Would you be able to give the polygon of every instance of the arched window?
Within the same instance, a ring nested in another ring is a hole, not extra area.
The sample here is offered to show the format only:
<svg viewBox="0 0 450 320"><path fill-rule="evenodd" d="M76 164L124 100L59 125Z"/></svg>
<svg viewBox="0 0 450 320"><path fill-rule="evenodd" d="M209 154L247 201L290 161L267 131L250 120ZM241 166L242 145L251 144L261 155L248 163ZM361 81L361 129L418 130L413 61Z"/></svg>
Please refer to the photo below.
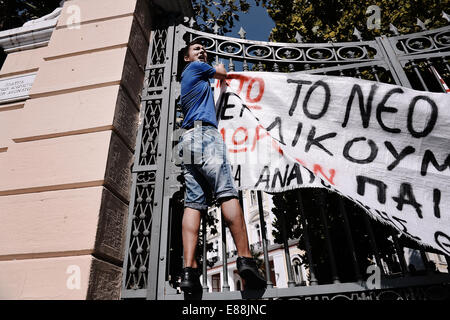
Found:
<svg viewBox="0 0 450 320"><path fill-rule="evenodd" d="M240 291L241 289L241 284L240 280L237 280L236 285L236 291Z"/></svg>
<svg viewBox="0 0 450 320"><path fill-rule="evenodd" d="M294 274L294 279L296 284L299 285L304 285L305 283L303 276L301 262L299 258L294 258L292 262L292 266Z"/></svg>
<svg viewBox="0 0 450 320"><path fill-rule="evenodd" d="M262 239L261 234L261 229L259 224L257 224L259 223L255 224L255 228L257 235L258 243L261 243Z"/></svg>
<svg viewBox="0 0 450 320"><path fill-rule="evenodd" d="M251 206L255 206L257 203L257 196L256 191L252 190L250 192L250 204Z"/></svg>

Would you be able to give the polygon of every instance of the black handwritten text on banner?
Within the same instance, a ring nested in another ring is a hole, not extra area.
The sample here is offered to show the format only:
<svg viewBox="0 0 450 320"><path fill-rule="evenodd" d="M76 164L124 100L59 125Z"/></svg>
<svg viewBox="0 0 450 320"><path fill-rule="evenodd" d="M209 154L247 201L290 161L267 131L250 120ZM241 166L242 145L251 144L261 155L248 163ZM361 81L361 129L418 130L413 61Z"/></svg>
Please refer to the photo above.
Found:
<svg viewBox="0 0 450 320"><path fill-rule="evenodd" d="M289 74L258 72L229 73L228 79L219 86L216 82L215 97L220 104L219 129L228 147L228 154L238 181L238 188L278 192L301 187L327 187L358 203L372 216L395 227L400 231L420 242L450 254L450 95L417 91L407 88L351 78L298 74Z"/></svg>

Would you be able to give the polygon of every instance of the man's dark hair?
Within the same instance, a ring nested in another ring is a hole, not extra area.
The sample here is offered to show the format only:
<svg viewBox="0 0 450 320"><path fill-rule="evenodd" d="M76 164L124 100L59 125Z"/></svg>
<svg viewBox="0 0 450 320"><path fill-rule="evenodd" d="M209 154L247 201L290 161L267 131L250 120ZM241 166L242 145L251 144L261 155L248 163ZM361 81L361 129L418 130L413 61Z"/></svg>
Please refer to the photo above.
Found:
<svg viewBox="0 0 450 320"><path fill-rule="evenodd" d="M189 55L189 48L194 45L196 44L200 44L203 45L203 44L202 40L197 38L198 39L195 39L187 44L186 47L183 48L183 56L186 57Z"/></svg>

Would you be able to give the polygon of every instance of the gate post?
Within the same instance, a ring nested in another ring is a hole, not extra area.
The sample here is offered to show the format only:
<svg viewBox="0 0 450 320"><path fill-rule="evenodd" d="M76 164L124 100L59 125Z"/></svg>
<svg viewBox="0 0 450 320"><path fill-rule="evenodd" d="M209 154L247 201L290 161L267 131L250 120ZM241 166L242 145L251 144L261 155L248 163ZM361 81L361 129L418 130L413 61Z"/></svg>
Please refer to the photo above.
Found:
<svg viewBox="0 0 450 320"><path fill-rule="evenodd" d="M166 263L167 259L167 252L162 250L167 244L167 238L168 232L167 228L169 218L167 213L169 212L168 204L164 196L167 155L167 146L171 144L168 140L168 125L171 101L171 79L173 52L174 33L175 27L171 23L167 28L167 34L165 62L163 90L162 91L162 101L161 106L158 139L158 145L156 165L156 171L155 192L153 212L153 220L148 276L148 282L147 299L154 300L161 299L164 293Z"/></svg>
<svg viewBox="0 0 450 320"><path fill-rule="evenodd" d="M161 277L165 279L165 273L160 271L161 264L167 262L166 252L160 250L160 245L167 241L167 231L160 226L167 226L168 215L163 213L169 211L164 202L164 194L167 146L171 142L167 141L170 103L171 99L171 80L174 33L175 28L172 23L162 23L152 30L150 46L145 72L145 84L141 94L141 108L140 119L135 151L135 158L132 171L132 194L130 199L126 250L123 268L124 272L123 277L122 298L146 298L152 300L159 299L161 290L158 283Z"/></svg>

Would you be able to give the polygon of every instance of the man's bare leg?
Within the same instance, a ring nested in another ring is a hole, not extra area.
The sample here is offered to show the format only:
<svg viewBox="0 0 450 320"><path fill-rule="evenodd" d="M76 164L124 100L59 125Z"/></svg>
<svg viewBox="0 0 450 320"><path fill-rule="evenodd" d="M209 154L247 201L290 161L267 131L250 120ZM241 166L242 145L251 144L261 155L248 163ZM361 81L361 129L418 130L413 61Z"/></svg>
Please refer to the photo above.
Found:
<svg viewBox="0 0 450 320"><path fill-rule="evenodd" d="M197 263L195 258L195 254L197 245L199 232L201 217L201 212L198 210L186 207L184 211L182 222L182 236L184 256L184 267L188 267L197 268Z"/></svg>
<svg viewBox="0 0 450 320"><path fill-rule="evenodd" d="M233 198L226 200L221 204L222 213L229 229L231 233L239 256L248 257L252 257L249 247L248 237L247 232L245 221L242 209L239 202L237 198Z"/></svg>
<svg viewBox="0 0 450 320"><path fill-rule="evenodd" d="M249 247L247 231L243 211L237 198L232 198L223 202L221 206L223 215L226 223L227 223L233 237L238 253L238 257L236 261L239 274L243 280L245 289L262 289L266 287L266 280L259 274L255 260L253 259L243 260L246 258L252 258Z"/></svg>

